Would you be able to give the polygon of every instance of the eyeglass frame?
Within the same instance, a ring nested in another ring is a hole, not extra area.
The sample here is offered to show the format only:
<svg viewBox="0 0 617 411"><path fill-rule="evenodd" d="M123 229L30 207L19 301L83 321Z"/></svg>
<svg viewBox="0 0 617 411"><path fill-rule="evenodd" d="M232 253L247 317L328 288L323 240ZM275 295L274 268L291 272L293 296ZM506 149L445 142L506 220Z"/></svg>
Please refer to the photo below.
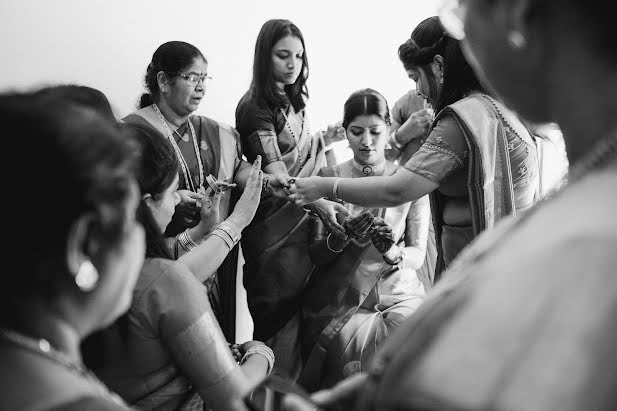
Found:
<svg viewBox="0 0 617 411"><path fill-rule="evenodd" d="M437 14L442 25L450 37L451 37L461 42L466 37L465 28L465 23L467 11L467 0L444 0L438 8Z"/></svg>
<svg viewBox="0 0 617 411"><path fill-rule="evenodd" d="M186 80L189 84L194 85L196 85L203 81L203 84L207 84L206 81L207 79L208 81L212 80L212 77L206 74L188 73L188 74L176 72L177 73L172 73L175 75L181 77ZM191 81L189 78L193 76L198 76L198 79L195 81Z"/></svg>

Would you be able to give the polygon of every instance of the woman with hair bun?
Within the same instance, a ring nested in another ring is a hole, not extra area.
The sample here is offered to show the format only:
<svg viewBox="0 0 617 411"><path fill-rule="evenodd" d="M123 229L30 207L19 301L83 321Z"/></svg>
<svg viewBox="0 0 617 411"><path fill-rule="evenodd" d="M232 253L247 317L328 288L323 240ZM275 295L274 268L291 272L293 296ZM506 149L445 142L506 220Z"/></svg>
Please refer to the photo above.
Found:
<svg viewBox="0 0 617 411"><path fill-rule="evenodd" d="M312 220L313 242L310 255L317 265L304 294L302 329L302 349L305 366L299 381L309 390L329 387L346 377L364 369L390 333L422 303L425 291L430 285L430 278L419 278L417 274L425 259L430 211L428 196L391 208L366 208L344 203L352 215L348 221L343 223L348 228L345 235L326 231L318 218ZM318 176L364 179L369 176L389 176L395 173L399 166L385 159L385 147L390 131L391 121L387 102L381 94L371 88L353 92L344 105L343 125L354 156L351 160L338 165L322 168Z"/></svg>
<svg viewBox="0 0 617 411"><path fill-rule="evenodd" d="M299 204L305 204L320 198L337 198L359 205L377 207L398 205L430 194L438 253L435 279L477 235L504 217L526 211L534 204L539 194L539 176L536 143L524 124L496 98L485 91L463 55L459 42L447 34L438 17L431 17L420 23L413 31L410 39L399 47L399 56L416 85L417 92L433 106L437 114L428 137L419 150L392 176L374 177L363 180L312 177L297 180L291 190Z"/></svg>

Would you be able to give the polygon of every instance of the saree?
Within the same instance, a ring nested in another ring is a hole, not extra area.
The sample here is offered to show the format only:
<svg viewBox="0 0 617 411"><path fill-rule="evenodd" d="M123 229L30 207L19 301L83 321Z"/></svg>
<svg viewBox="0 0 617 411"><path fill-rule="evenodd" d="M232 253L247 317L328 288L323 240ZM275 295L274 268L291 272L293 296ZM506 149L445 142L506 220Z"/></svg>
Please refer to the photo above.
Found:
<svg viewBox="0 0 617 411"><path fill-rule="evenodd" d="M448 251L451 256L450 261L474 238L483 231L492 228L497 221L509 215L515 215L530 208L534 203L529 198L539 197L539 176L537 159L532 167L517 170L522 176L520 182L514 183L511 159L515 149L514 144L509 138L514 135L524 141L527 155L536 155L536 146L528 131L519 120L500 103L490 97L475 93L443 109L435 118L434 126L441 117L453 116L463 133L469 150L469 161L467 179L467 186L472 225L466 229L444 226L443 217L444 198L437 190L430 194L437 249L437 259L435 277L436 282L447 266L444 256L443 230L448 230L448 243L454 248Z"/></svg>
<svg viewBox="0 0 617 411"><path fill-rule="evenodd" d="M249 309L254 323L254 338L263 341L269 340L291 320L298 311L301 293L314 267L308 252L308 216L305 210L284 199L276 198L262 199L253 222L244 230L241 242L245 260L243 281L246 289ZM315 175L326 163L324 142L321 133L311 135L303 112L296 113L290 105L285 126L280 133L257 131L248 138L258 140L254 144L259 144L263 141L269 141L264 145L269 147L284 161L290 177L304 177ZM286 141L296 141L287 152L280 152L275 142Z"/></svg>
<svg viewBox="0 0 617 411"><path fill-rule="evenodd" d="M97 375L134 407L139 409L202 410L210 389L240 370L232 356L224 337L213 314L203 286L186 267L170 260L150 258L144 264L134 291L132 304L126 316L104 331L106 361L101 368L95 370Z"/></svg>
<svg viewBox="0 0 617 411"><path fill-rule="evenodd" d="M617 198L606 194L617 188L617 155L610 168L597 170L559 192L522 217L509 217L476 239L460 256L450 269L455 272L445 277L415 315L401 327L375 359L370 371L371 377L357 403L358 410L423 409L491 410L498 409L613 409L617 402L614 387L617 380L616 315L617 283L614 279L617 262L617 221L614 217ZM587 210L585 219L570 219L573 210Z"/></svg>
<svg viewBox="0 0 617 411"><path fill-rule="evenodd" d="M371 361L376 351L396 328L419 307L432 280L428 276L423 278L404 261L395 267L387 264L380 253L371 243L369 234L362 239L349 245L331 261L319 264L311 278L303 296L301 347L305 366L298 381L309 391L328 388L352 374L363 371ZM384 219L392 228L399 246L413 245L422 249L426 248L430 210L427 197L397 207L370 210L373 214ZM325 176L356 177L352 173L351 161L335 167L324 169L321 174ZM347 204L353 214L361 213L364 208ZM394 164L389 164L388 176L396 171Z"/></svg>
<svg viewBox="0 0 617 411"><path fill-rule="evenodd" d="M192 116L189 121L194 125L191 130L187 122L178 129L178 135L173 135L191 174L189 184L198 188L202 174L206 176L211 174L221 181L232 183L240 166L242 157L238 133L230 126L203 116ZM235 310L236 278L239 248L237 245L230 252L213 276L207 280L208 294L214 311L227 339L231 341L235 341ZM199 209L178 204L173 217L165 232L165 236L174 236L183 231L198 224L200 216ZM148 126L161 133L162 138L166 138L166 128L152 106L148 106L126 116L123 120L127 123L133 123ZM220 217L222 221L232 213L237 196L231 191L225 191L222 196L219 207ZM196 131L196 142L203 167L201 173L192 140L192 129ZM190 189L180 169L179 171L179 189Z"/></svg>

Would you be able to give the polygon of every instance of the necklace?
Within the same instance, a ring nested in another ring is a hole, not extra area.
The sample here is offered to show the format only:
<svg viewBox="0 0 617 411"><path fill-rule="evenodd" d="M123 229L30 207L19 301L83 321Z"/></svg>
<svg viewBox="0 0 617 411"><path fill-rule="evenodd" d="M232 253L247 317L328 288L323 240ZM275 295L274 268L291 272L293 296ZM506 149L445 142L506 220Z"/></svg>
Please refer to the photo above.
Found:
<svg viewBox="0 0 617 411"><path fill-rule="evenodd" d="M42 338L38 339L7 329L0 329L0 338L18 347L39 355L62 366L66 369L88 380L101 397L107 398L120 405L124 405L124 401L117 395L113 393L90 371L82 364L74 360L67 355L53 347L48 340Z"/></svg>
<svg viewBox="0 0 617 411"><path fill-rule="evenodd" d="M182 153L173 136L174 132L171 127L156 104L153 104L152 107L157 114L166 131L167 136L175 151L180 163L185 182L185 187L194 192L198 191L195 186L187 163ZM204 169L201 157L197 143L196 134L193 125L189 117L188 123L190 132L189 138L192 137L194 149L199 169L199 174L198 187L202 187L204 183ZM179 135L179 134L176 130L175 133Z"/></svg>
<svg viewBox="0 0 617 411"><path fill-rule="evenodd" d="M384 161L378 164L374 165L364 165L360 164L354 159L352 159L352 164L355 169L361 172L366 176L379 176L384 174L386 162Z"/></svg>

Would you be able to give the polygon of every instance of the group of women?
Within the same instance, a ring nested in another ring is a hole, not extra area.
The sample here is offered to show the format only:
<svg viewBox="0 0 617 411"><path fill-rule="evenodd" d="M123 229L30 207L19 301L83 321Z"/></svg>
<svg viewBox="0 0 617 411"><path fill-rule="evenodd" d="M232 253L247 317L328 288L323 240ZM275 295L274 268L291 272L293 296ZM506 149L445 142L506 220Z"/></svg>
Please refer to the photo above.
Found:
<svg viewBox="0 0 617 411"><path fill-rule="evenodd" d="M148 66L140 109L117 123L104 96L93 89L65 86L0 97L0 117L11 134L29 137L6 139L12 152L30 153L31 162L9 155L9 169L21 177L7 181L14 199L32 194L26 181L37 181L37 199L8 202L11 215L31 215L13 235L5 255L20 262L0 289L0 369L3 404L11 409L245 409L244 397L273 369L315 393L310 400L291 395L284 399L288 409L344 408L355 409L599 409L614 406L614 306L617 229L614 217L617 164L615 66L614 26L607 17L616 7L600 1L446 1L439 14L420 23L399 50L399 57L419 93L436 111L434 120L425 106L394 128L387 100L374 89L357 90L344 103L342 125L354 158L342 164L327 163L330 143L338 138L334 128L311 134L306 116L308 63L303 33L287 19L265 22L256 42L252 85L237 106L235 128L193 113L204 96L209 66L202 52L186 42L161 44ZM538 206L540 176L534 134L502 101L501 97L530 121L557 121L562 126L572 169L569 186ZM231 301L240 242L245 261L244 282L257 340L234 345ZM435 274L426 269L431 219L438 252ZM585 95L592 108L569 104ZM589 11L590 4L604 9L600 16ZM590 32L582 17L596 19ZM587 80L565 86L573 75ZM578 209L588 213L584 220L573 215Z"/></svg>

